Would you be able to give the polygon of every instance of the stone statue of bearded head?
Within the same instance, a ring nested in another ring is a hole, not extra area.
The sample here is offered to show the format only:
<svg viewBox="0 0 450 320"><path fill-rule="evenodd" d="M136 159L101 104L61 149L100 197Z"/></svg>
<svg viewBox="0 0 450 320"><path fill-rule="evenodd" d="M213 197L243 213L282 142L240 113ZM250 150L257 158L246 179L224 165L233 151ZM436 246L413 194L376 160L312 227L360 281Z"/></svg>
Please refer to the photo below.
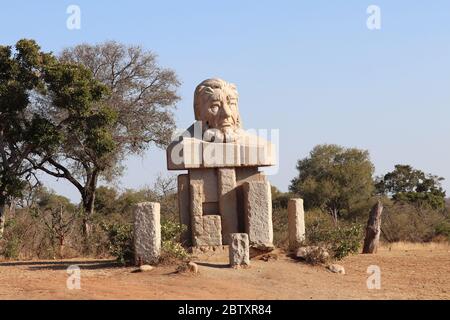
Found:
<svg viewBox="0 0 450 320"><path fill-rule="evenodd" d="M202 122L204 133L203 137L205 141L218 142L231 142L235 141L241 128L241 124L238 106L238 94L236 86L221 79L206 79L196 87L194 95L194 105L195 119Z"/></svg>

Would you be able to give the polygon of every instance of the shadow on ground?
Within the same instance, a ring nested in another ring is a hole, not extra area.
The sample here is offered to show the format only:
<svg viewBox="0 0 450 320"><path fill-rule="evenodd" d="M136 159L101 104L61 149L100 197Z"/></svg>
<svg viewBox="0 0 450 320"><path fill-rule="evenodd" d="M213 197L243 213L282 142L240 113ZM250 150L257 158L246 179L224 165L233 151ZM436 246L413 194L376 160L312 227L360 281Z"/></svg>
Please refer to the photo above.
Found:
<svg viewBox="0 0 450 320"><path fill-rule="evenodd" d="M229 264L217 263L198 262L197 262L195 263L201 266L213 268L217 268L221 269L228 268L231 266Z"/></svg>
<svg viewBox="0 0 450 320"><path fill-rule="evenodd" d="M70 261L24 261L4 262L0 262L0 267L16 267L20 266L29 267L28 270L66 270L69 266L73 265L77 265L83 270L93 270L109 268L116 268L123 267L123 264L118 263L114 260L102 260L80 261L72 260Z"/></svg>

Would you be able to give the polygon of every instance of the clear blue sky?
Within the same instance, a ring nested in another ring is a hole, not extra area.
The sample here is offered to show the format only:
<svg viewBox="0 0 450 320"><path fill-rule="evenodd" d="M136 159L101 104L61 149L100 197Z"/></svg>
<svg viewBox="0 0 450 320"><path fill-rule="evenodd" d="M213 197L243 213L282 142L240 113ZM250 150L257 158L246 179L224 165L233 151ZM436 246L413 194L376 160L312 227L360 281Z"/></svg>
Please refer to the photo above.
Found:
<svg viewBox="0 0 450 320"><path fill-rule="evenodd" d="M445 189L450 191L450 2L445 0L423 1L348 1L132 1L17 1L2 1L0 12L0 44L13 44L20 38L35 38L45 50L59 52L62 48L83 42L94 43L111 40L140 45L157 53L161 65L175 69L182 82L180 93L182 99L178 106L177 123L180 128L188 127L193 121L192 98L194 87L208 77L220 77L237 84L240 94L240 111L246 128L280 129L280 173L269 177L273 184L285 191L296 172L295 167L297 159L305 157L314 146L321 143L333 143L369 150L378 174L391 170L396 163L410 164L422 170L443 176ZM126 163L128 168L118 186L135 188L153 183L158 172L165 172L165 153L152 149L146 157L129 159ZM71 3L81 7L81 30L67 30L66 25L66 9ZM371 31L366 28L367 8L371 3L381 7L381 30ZM68 184L44 179L53 189L74 199L78 198L77 191Z"/></svg>

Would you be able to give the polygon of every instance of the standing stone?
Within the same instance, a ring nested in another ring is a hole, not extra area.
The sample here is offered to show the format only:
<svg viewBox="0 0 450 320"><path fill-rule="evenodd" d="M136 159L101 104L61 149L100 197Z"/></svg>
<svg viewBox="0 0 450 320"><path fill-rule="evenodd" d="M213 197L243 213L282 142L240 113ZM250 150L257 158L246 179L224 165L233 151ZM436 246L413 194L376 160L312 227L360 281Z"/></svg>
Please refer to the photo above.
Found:
<svg viewBox="0 0 450 320"><path fill-rule="evenodd" d="M155 202L145 202L139 203L134 207L134 243L135 261L136 265L151 264L156 264L159 260L161 248L161 236L160 213L160 204Z"/></svg>
<svg viewBox="0 0 450 320"><path fill-rule="evenodd" d="M304 214L303 199L297 198L294 199L290 199L288 203L288 220L289 242L289 249L294 250L298 249L305 240L305 227Z"/></svg>
<svg viewBox="0 0 450 320"><path fill-rule="evenodd" d="M201 237L203 233L203 218L202 220L203 212L203 205L204 197L203 188L203 184L201 181L191 180L190 183L190 203L191 219L192 241L194 245L197 245L197 238Z"/></svg>
<svg viewBox="0 0 450 320"><path fill-rule="evenodd" d="M246 267L250 265L249 252L249 236L245 233L234 233L230 234L230 238L231 242L229 248L229 258L231 267L236 268L242 266Z"/></svg>
<svg viewBox="0 0 450 320"><path fill-rule="evenodd" d="M236 198L236 177L234 168L224 168L222 169L218 169L218 178L219 204L220 212L222 220L222 237L223 241L226 245L230 244L230 234L239 232L238 225L237 196Z"/></svg>
<svg viewBox="0 0 450 320"><path fill-rule="evenodd" d="M245 220L245 229L250 241L250 245L254 248L264 250L273 248L273 235L272 212L271 190L269 182L259 181L250 181L245 183L244 184L244 198Z"/></svg>
<svg viewBox="0 0 450 320"><path fill-rule="evenodd" d="M178 176L178 204L180 223L184 227L184 231L181 234L180 240L183 245L190 246L192 243L190 209L189 179L189 176L186 174L182 174Z"/></svg>
<svg viewBox="0 0 450 320"><path fill-rule="evenodd" d="M378 200L378 202L374 205L372 209L367 223L366 232L363 249L362 253L367 254L371 254L376 253L379 245L379 240L381 232L381 217L383 209L382 201Z"/></svg>

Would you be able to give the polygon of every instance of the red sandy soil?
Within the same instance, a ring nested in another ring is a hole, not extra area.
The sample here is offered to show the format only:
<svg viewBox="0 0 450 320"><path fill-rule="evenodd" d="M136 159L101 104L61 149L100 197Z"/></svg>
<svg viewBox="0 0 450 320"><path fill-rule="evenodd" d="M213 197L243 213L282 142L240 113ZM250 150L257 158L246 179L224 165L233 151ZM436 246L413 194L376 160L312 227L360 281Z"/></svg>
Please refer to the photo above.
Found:
<svg viewBox="0 0 450 320"><path fill-rule="evenodd" d="M166 266L158 267L149 272L134 272L136 268L117 267L112 261L86 259L54 261L9 261L0 262L0 299L450 299L450 246L434 246L399 245L391 248L383 248L375 255L356 255L348 257L338 263L345 267L346 275L333 274L322 266L310 266L292 259L281 253L277 254L279 259L266 261L254 259L249 269L234 270L227 267L227 259L223 256L205 261L193 260L199 263L199 274L183 273L175 273L176 266ZM69 290L66 286L67 276L66 268L76 263L81 269L81 290ZM366 282L368 276L367 269L368 265L378 265L381 269L381 289L368 290Z"/></svg>

